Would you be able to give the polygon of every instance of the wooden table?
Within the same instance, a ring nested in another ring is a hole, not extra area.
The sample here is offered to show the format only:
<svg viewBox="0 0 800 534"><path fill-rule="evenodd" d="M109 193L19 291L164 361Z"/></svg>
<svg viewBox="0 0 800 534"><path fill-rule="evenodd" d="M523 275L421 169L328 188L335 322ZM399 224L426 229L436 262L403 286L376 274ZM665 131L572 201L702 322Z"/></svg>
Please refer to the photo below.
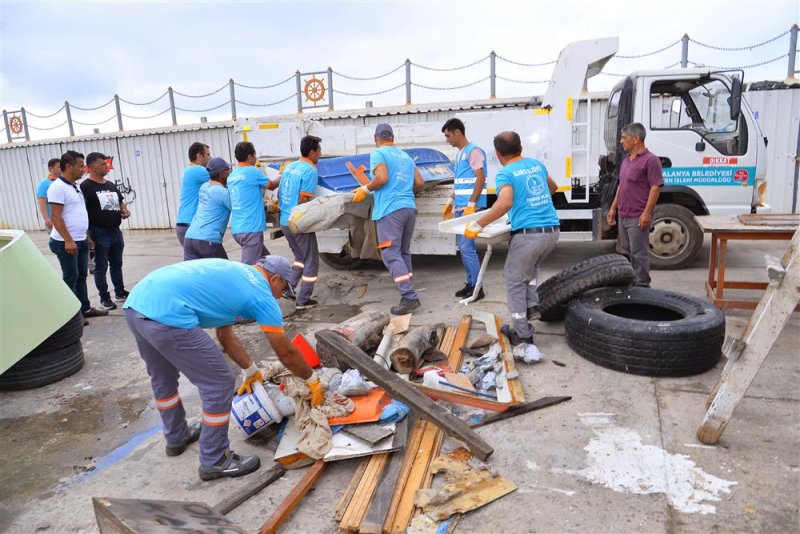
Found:
<svg viewBox="0 0 800 534"><path fill-rule="evenodd" d="M759 302L750 300L734 300L724 298L724 289L765 290L769 284L760 282L740 281L725 281L726 259L728 241L743 240L759 241L770 240L791 240L797 226L755 225L745 225L735 215L725 216L695 216L699 225L705 233L711 233L711 245L708 278L706 282L706 289L709 300L718 307L723 309L732 308L755 309Z"/></svg>

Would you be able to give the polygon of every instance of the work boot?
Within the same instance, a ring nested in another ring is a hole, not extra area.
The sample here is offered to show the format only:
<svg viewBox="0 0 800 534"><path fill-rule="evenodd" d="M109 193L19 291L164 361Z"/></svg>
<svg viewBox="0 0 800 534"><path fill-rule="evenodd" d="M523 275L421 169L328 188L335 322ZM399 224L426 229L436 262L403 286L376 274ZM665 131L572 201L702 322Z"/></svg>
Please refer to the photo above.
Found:
<svg viewBox="0 0 800 534"><path fill-rule="evenodd" d="M116 292L116 296L115 300L118 302L124 302L130 294L128 291L123 289L122 291L118 292Z"/></svg>
<svg viewBox="0 0 800 534"><path fill-rule="evenodd" d="M178 456L186 450L189 444L196 442L199 439L202 425L198 422L188 427L187 437L181 441L171 444L167 442L166 449L166 455L171 457Z"/></svg>
<svg viewBox="0 0 800 534"><path fill-rule="evenodd" d="M297 302L295 309L298 310L305 310L310 309L318 305L318 301L311 299L302 304L298 303Z"/></svg>
<svg viewBox="0 0 800 534"><path fill-rule="evenodd" d="M474 287L469 284L465 284L465 286L453 295L460 298L464 298L469 296L473 293L474 289Z"/></svg>
<svg viewBox="0 0 800 534"><path fill-rule="evenodd" d="M405 298L401 298L400 304L391 308L390 312L394 315L403 315L407 314L416 309L420 307L420 302L418 299L410 300Z"/></svg>
<svg viewBox="0 0 800 534"><path fill-rule="evenodd" d="M202 480L207 481L225 477L239 477L256 471L260 466L260 461L259 457L255 455L249 456L240 456L229 449L225 454L217 463L212 466L199 466L199 475Z"/></svg>
<svg viewBox="0 0 800 534"><path fill-rule="evenodd" d="M105 316L109 314L107 310L99 310L91 307L87 310L82 312L83 317L86 318Z"/></svg>
<svg viewBox="0 0 800 534"><path fill-rule="evenodd" d="M539 308L539 306L533 306L529 308L527 308L527 313L526 313L528 321L540 319L541 318L541 314Z"/></svg>
<svg viewBox="0 0 800 534"><path fill-rule="evenodd" d="M533 337L526 338L522 338L518 336L514 328L510 325L505 324L501 326L501 331L508 339L512 346L515 346L524 343L533 344Z"/></svg>

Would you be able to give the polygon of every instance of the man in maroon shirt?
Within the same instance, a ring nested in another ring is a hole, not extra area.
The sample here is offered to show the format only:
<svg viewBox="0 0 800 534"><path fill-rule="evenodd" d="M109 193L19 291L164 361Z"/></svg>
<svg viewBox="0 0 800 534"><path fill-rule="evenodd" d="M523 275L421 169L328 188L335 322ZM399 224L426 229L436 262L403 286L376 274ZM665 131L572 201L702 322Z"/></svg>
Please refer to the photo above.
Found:
<svg viewBox="0 0 800 534"><path fill-rule="evenodd" d="M619 210L619 241L622 248L628 252L636 275L635 285L641 287L649 287L651 279L649 273L649 232L653 212L663 185L662 168L659 158L650 152L644 145L646 130L641 123L631 123L621 129L621 142L623 149L630 155L621 162L619 186L614 200L606 216L610 225L616 225L615 215Z"/></svg>

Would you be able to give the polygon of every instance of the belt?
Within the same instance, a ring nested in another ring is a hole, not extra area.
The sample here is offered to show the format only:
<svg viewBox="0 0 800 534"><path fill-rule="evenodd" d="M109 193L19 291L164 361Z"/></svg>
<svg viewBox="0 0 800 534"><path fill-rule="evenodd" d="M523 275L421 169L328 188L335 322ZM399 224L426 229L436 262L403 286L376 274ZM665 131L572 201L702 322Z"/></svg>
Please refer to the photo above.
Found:
<svg viewBox="0 0 800 534"><path fill-rule="evenodd" d="M511 233L511 235L524 234L550 233L560 230L560 226L550 226L548 227L526 228L514 230Z"/></svg>
<svg viewBox="0 0 800 534"><path fill-rule="evenodd" d="M176 223L176 226L179 227L189 227L189 224L187 223Z"/></svg>

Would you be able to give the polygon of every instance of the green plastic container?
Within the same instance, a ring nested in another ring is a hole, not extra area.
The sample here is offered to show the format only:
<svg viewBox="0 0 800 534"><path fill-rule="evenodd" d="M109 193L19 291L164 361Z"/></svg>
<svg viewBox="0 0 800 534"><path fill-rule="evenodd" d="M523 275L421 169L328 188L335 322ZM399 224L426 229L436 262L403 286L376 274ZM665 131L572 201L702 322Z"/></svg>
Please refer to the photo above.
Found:
<svg viewBox="0 0 800 534"><path fill-rule="evenodd" d="M0 373L5 371L62 326L79 311L80 303L24 231L16 230L0 230Z"/></svg>

